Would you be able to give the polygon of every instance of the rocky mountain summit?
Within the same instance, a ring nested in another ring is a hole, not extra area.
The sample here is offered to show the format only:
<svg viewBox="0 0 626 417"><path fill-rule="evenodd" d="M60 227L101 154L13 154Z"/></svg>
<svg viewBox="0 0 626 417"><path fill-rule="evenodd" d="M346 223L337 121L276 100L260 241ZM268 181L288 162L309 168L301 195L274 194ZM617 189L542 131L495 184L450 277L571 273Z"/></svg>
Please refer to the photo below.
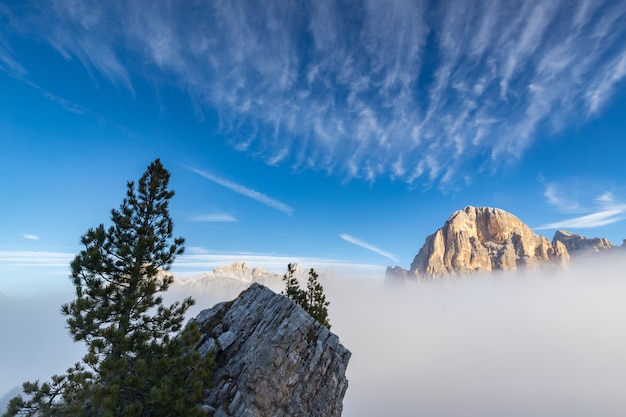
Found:
<svg viewBox="0 0 626 417"><path fill-rule="evenodd" d="M402 277L409 279L429 278L472 273L481 271L514 270L521 268L534 268L547 265L560 266L569 263L569 253L565 244L559 240L551 242L545 237L535 233L517 217L503 210L495 208L470 206L456 212L433 234L427 237L425 243L419 251L408 271L399 267L387 268L387 278Z"/></svg>
<svg viewBox="0 0 626 417"><path fill-rule="evenodd" d="M195 319L204 335L199 350L203 355L215 348L217 369L213 377L214 385L210 392L206 408L210 416L219 417L234 416L257 417L266 416L285 417L289 416L340 417L342 410L342 401L348 385L345 373L351 354L339 341L338 337L316 321L294 302L257 283L253 283L233 301L221 303L210 309L202 311Z"/></svg>

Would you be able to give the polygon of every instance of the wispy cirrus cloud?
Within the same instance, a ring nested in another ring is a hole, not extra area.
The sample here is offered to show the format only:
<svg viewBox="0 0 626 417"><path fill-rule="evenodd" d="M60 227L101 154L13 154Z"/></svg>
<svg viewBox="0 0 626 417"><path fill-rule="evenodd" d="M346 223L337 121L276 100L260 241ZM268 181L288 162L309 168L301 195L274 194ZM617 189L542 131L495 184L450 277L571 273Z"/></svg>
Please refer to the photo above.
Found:
<svg viewBox="0 0 626 417"><path fill-rule="evenodd" d="M194 168L189 168L189 170L211 181L242 195L257 201L267 206L280 211L290 216L293 216L294 209L290 206L266 195L260 192L215 175L206 171Z"/></svg>
<svg viewBox="0 0 626 417"><path fill-rule="evenodd" d="M554 183L546 184L544 193L544 197L547 199L547 203L561 211L566 213L579 212L581 211L580 203L574 199L570 196L564 194L561 187Z"/></svg>
<svg viewBox="0 0 626 417"><path fill-rule="evenodd" d="M18 77L23 77L26 72L26 70L14 59L12 51L4 45L3 39L0 36L0 70L1 70L13 76Z"/></svg>
<svg viewBox="0 0 626 417"><path fill-rule="evenodd" d="M192 222L237 222L236 218L230 214L226 213L217 213L213 214L203 214L199 215L191 216L188 220Z"/></svg>
<svg viewBox="0 0 626 417"><path fill-rule="evenodd" d="M248 0L216 1L189 7L176 7L166 2L59 0L24 9L22 32L38 35L65 57L78 59L90 71L100 73L113 84L134 92L132 76L147 78L156 85L173 82L189 95L198 108L218 111L223 135L235 148L263 156L268 164L289 164L298 169L320 169L348 179L360 178L372 181L385 176L408 182L449 182L480 170L496 168L520 157L537 139L539 130L555 131L601 112L626 77L626 2L616 1L547 2L539 0L514 0L425 2L409 1L378 2L316 1L303 8L299 1L271 0L261 3ZM2 62L19 64L9 48L0 49Z"/></svg>
<svg viewBox="0 0 626 417"><path fill-rule="evenodd" d="M576 216L541 225L536 229L563 229L590 228L606 226L626 219L626 204L619 202L611 191L605 191L592 197L589 193L597 193L598 185L591 186L587 183L580 183L572 179L567 185L555 182L547 184L544 194L548 203L564 214L580 214Z"/></svg>
<svg viewBox="0 0 626 417"><path fill-rule="evenodd" d="M32 251L0 251L0 262L5 265L20 266L31 266L54 267L61 267L68 268L71 260L74 258L75 254L60 252Z"/></svg>
<svg viewBox="0 0 626 417"><path fill-rule="evenodd" d="M22 234L22 236L24 239L31 240L39 240L39 236L32 234L24 233L26 234Z"/></svg>
<svg viewBox="0 0 626 417"><path fill-rule="evenodd" d="M71 101L59 96L52 93L44 89L38 85L32 82L28 81L26 83L31 87L36 90L40 92L42 96L49 100L58 104L68 111L73 113L82 115L87 114L96 114L84 107Z"/></svg>
<svg viewBox="0 0 626 417"><path fill-rule="evenodd" d="M345 233L343 233L338 236L345 241L360 247L378 254L382 256L392 260L395 262L399 262L397 258L392 254L366 242L350 235Z"/></svg>
<svg viewBox="0 0 626 417"><path fill-rule="evenodd" d="M590 214L546 224L539 227L536 229L557 229L580 228L591 228L609 225L626 219L626 205L617 205L610 209L598 211Z"/></svg>
<svg viewBox="0 0 626 417"><path fill-rule="evenodd" d="M0 70L14 77L21 78L27 73L26 69L16 60L14 51L7 36L11 29L15 29L13 22L15 20L10 8L6 5L0 3Z"/></svg>

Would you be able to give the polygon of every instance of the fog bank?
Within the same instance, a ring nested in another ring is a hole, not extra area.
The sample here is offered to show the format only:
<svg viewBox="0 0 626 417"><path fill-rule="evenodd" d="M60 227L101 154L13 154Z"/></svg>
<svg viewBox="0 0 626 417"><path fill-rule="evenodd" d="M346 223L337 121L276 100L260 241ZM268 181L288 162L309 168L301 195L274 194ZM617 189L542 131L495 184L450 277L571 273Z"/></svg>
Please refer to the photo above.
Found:
<svg viewBox="0 0 626 417"><path fill-rule="evenodd" d="M626 310L626 259L603 257L561 272L514 274L431 283L388 286L381 282L348 280L338 277L324 282L330 307L332 329L353 354L348 370L350 385L344 403L344 417L381 416L520 416L539 415L562 416L626 416L626 396L622 395L626 382ZM0 299L0 330L3 340L0 357L0 396L23 381L39 378L46 380L54 373L62 372L80 358L84 347L71 341L59 310L60 304L72 298L72 294L63 297ZM220 294L204 294L196 297L198 302L193 308L193 314L223 299Z"/></svg>
<svg viewBox="0 0 626 417"><path fill-rule="evenodd" d="M73 293L69 292L67 294L59 293L38 294L31 296L6 296L0 300L0 333L1 337L0 350L0 397L17 385L21 386L22 382L35 380L48 381L53 374L64 373L66 369L70 367L81 358L85 350L81 344L73 343L66 327L65 319L60 312L61 305L73 299Z"/></svg>
<svg viewBox="0 0 626 417"><path fill-rule="evenodd" d="M560 273L533 273L495 276L490 278L383 288L375 285L334 291L330 298L333 329L353 354L348 373L350 384L345 400L344 416L482 416L626 416L626 396L622 395L626 382L626 287L624 260L604 258L602 262L581 265Z"/></svg>

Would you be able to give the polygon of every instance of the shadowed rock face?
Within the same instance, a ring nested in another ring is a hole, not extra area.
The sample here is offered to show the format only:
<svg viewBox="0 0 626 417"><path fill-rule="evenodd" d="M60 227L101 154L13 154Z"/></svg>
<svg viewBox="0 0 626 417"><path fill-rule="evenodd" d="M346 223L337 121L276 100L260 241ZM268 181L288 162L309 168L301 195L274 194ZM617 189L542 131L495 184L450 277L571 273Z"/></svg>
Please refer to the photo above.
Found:
<svg viewBox="0 0 626 417"><path fill-rule="evenodd" d="M430 278L483 271L502 270L514 270L524 266L532 268L546 265L561 265L569 263L569 255L566 247L559 241L551 242L545 237L536 234L518 218L505 211L493 208L468 206L463 210L457 211L447 220L442 228L426 238L426 242L415 258L408 273L408 277Z"/></svg>
<svg viewBox="0 0 626 417"><path fill-rule="evenodd" d="M253 417L268 416L280 417L284 416L339 417L342 411L342 403L348 384L345 373L351 354L339 341L338 337L316 321L292 301L255 282L234 301L219 304L212 308L201 312L196 319L205 338L199 349L202 354L217 348L216 360L218 368L214 375L215 386L210 392L207 402L210 409L209 414L216 417L231 416Z"/></svg>

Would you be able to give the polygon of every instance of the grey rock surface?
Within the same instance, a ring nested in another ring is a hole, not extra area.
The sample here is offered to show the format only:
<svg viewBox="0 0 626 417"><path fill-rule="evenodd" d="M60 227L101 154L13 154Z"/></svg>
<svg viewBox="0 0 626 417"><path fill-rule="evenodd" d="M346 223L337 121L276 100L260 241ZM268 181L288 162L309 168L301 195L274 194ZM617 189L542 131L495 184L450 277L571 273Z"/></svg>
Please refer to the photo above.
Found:
<svg viewBox="0 0 626 417"><path fill-rule="evenodd" d="M198 314L196 318L204 337L199 349L202 354L215 349L218 368L214 375L214 388L210 391L206 409L214 417L236 416L247 417L271 416L276 417L296 416L327 417L340 416L343 408L342 401L348 386L345 373L351 354L339 341L338 337L316 321L301 308L290 300L257 283L253 284L233 301L221 303Z"/></svg>

